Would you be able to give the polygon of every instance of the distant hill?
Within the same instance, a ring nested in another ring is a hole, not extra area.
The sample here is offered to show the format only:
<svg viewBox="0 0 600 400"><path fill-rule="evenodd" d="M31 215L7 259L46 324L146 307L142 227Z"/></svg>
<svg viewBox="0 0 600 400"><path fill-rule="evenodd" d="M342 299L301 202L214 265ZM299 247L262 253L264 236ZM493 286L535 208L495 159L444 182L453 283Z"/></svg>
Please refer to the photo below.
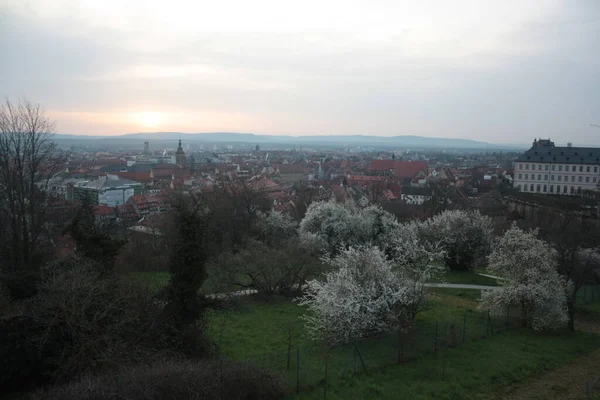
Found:
<svg viewBox="0 0 600 400"><path fill-rule="evenodd" d="M203 133L156 132L133 133L116 136L98 136L56 135L56 139L108 139L112 140L127 139L133 139L155 141L171 141L181 139L187 142L234 143L252 143L305 144L322 144L344 146L359 146L380 145L409 147L448 148L505 148L513 146L503 146L475 140L446 138L433 138L410 135L388 137L359 135L327 135L305 136L263 135L245 133L225 132Z"/></svg>

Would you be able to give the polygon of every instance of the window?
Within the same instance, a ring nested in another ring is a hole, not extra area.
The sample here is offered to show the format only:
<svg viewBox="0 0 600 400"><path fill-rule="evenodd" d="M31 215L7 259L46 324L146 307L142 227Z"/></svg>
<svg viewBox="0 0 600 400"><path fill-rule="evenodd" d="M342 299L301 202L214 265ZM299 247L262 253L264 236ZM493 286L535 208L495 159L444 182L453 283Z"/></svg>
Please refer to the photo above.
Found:
<svg viewBox="0 0 600 400"><path fill-rule="evenodd" d="M571 177L571 182L575 182L575 175L574 175L572 176Z"/></svg>
<svg viewBox="0 0 600 400"><path fill-rule="evenodd" d="M559 165L558 167L558 171L562 171L562 165Z"/></svg>
<svg viewBox="0 0 600 400"><path fill-rule="evenodd" d="M529 168L529 164L525 164L525 169L528 170Z"/></svg>
<svg viewBox="0 0 600 400"><path fill-rule="evenodd" d="M522 179L522 174L518 174L518 179Z"/></svg>
<svg viewBox="0 0 600 400"><path fill-rule="evenodd" d="M559 186L557 186L557 190L556 193L559 194L561 193L561 187Z"/></svg>
<svg viewBox="0 0 600 400"><path fill-rule="evenodd" d="M549 169L549 167L547 163L545 166L545 171L548 171Z"/></svg>
<svg viewBox="0 0 600 400"><path fill-rule="evenodd" d="M523 169L523 165L521 162L519 165L519 169L523 170L521 169Z"/></svg>
<svg viewBox="0 0 600 400"><path fill-rule="evenodd" d="M551 175L551 181L554 181L555 179L555 175Z"/></svg>
<svg viewBox="0 0 600 400"><path fill-rule="evenodd" d="M530 191L532 191L533 193L534 189L534 185L532 184L530 184Z"/></svg>
<svg viewBox="0 0 600 400"><path fill-rule="evenodd" d="M547 181L548 179L548 175L544 175L544 180Z"/></svg>
<svg viewBox="0 0 600 400"><path fill-rule="evenodd" d="M591 166L587 166L586 168L586 172L588 172L589 173L591 168L589 167Z"/></svg>
<svg viewBox="0 0 600 400"><path fill-rule="evenodd" d="M597 173L598 171L598 167L596 166L594 166L594 172Z"/></svg>
<svg viewBox="0 0 600 400"><path fill-rule="evenodd" d="M523 192L524 191L527 191L527 186L525 183L524 188Z"/></svg>
<svg viewBox="0 0 600 400"><path fill-rule="evenodd" d="M550 193L553 193L554 191L554 186L552 185L550 185L549 188Z"/></svg>
<svg viewBox="0 0 600 400"><path fill-rule="evenodd" d="M593 183L596 183L597 181L597 177L593 177Z"/></svg>
<svg viewBox="0 0 600 400"><path fill-rule="evenodd" d="M563 191L565 194L568 193L568 189L567 186L563 186Z"/></svg>
<svg viewBox="0 0 600 400"><path fill-rule="evenodd" d="M555 167L557 166L553 165L552 164L552 169L551 167L552 171L555 171Z"/></svg>
<svg viewBox="0 0 600 400"><path fill-rule="evenodd" d="M558 181L561 181L562 179L562 175L558 175Z"/></svg>
<svg viewBox="0 0 600 400"><path fill-rule="evenodd" d="M590 182L590 178L588 175L586 178L586 183L589 183Z"/></svg>
<svg viewBox="0 0 600 400"><path fill-rule="evenodd" d="M540 192L541 190L541 185L539 184L536 185L537 192Z"/></svg>
<svg viewBox="0 0 600 400"><path fill-rule="evenodd" d="M572 166L572 172L576 172L576 166Z"/></svg>
<svg viewBox="0 0 600 400"><path fill-rule="evenodd" d="M537 180L541 180L541 176L539 173L537 176Z"/></svg>
<svg viewBox="0 0 600 400"><path fill-rule="evenodd" d="M525 180L528 180L528 174L525 174Z"/></svg>
<svg viewBox="0 0 600 400"><path fill-rule="evenodd" d="M546 192L547 190L547 186L545 185L543 185L543 192Z"/></svg>
<svg viewBox="0 0 600 400"><path fill-rule="evenodd" d="M574 186L571 186L570 189L570 194L574 194L575 193L575 189Z"/></svg>
<svg viewBox="0 0 600 400"><path fill-rule="evenodd" d="M517 185L517 188L520 192L521 190L521 185Z"/></svg>
<svg viewBox="0 0 600 400"><path fill-rule="evenodd" d="M538 170L542 170L542 166L540 163L538 166Z"/></svg>
<svg viewBox="0 0 600 400"><path fill-rule="evenodd" d="M583 172L583 166L579 166L579 172Z"/></svg>
<svg viewBox="0 0 600 400"><path fill-rule="evenodd" d="M582 176L579 176L578 179L579 182L582 182Z"/></svg>

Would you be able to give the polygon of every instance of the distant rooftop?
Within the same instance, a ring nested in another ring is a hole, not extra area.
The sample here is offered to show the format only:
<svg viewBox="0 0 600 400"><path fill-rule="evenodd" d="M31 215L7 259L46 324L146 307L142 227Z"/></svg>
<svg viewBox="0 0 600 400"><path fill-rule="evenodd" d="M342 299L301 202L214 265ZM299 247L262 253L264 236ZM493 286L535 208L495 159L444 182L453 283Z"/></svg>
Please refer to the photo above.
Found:
<svg viewBox="0 0 600 400"><path fill-rule="evenodd" d="M600 148L586 147L572 147L570 143L567 147L556 147L553 142L548 139L541 139L533 141L533 146L517 159L518 162L550 163L565 164L600 164Z"/></svg>

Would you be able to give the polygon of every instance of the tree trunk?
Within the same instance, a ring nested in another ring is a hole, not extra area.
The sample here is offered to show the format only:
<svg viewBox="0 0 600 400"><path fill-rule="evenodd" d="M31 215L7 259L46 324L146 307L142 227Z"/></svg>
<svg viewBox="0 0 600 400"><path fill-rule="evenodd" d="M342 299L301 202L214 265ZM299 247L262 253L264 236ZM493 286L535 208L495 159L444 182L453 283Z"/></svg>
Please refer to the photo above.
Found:
<svg viewBox="0 0 600 400"><path fill-rule="evenodd" d="M576 331L575 330L575 322L574 318L575 314L575 296L573 295L568 301L567 305L568 311L568 329L572 332Z"/></svg>

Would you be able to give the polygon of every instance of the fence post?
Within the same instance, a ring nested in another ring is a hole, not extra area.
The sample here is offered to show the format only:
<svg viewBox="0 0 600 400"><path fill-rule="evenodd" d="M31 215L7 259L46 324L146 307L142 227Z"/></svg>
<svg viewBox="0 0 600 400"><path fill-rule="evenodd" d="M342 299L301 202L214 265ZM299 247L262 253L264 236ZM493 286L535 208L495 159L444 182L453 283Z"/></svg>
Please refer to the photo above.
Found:
<svg viewBox="0 0 600 400"><path fill-rule="evenodd" d="M466 328L467 312L465 311L463 319L463 329L462 338L462 342L464 345L466 338Z"/></svg>
<svg viewBox="0 0 600 400"><path fill-rule="evenodd" d="M434 351L437 351L438 346L438 342L439 326L439 318L436 322L436 329L434 345Z"/></svg>
<svg viewBox="0 0 600 400"><path fill-rule="evenodd" d="M591 389L589 380L587 380L586 383L585 390L586 398L587 400L591 400Z"/></svg>
<svg viewBox="0 0 600 400"><path fill-rule="evenodd" d="M296 377L296 389L297 395L300 391L299 373L300 371L300 345L297 345L297 353Z"/></svg>
<svg viewBox="0 0 600 400"><path fill-rule="evenodd" d="M222 400L223 398L223 358L220 358L220 399Z"/></svg>
<svg viewBox="0 0 600 400"><path fill-rule="evenodd" d="M287 362L287 370L291 369L290 368L291 358L291 336L292 338L291 331L291 327L289 327L288 330L288 343Z"/></svg>
<svg viewBox="0 0 600 400"><path fill-rule="evenodd" d="M353 351L353 374L356 375L356 360L357 356L356 347L356 341L354 342Z"/></svg>
<svg viewBox="0 0 600 400"><path fill-rule="evenodd" d="M328 363L328 352L325 357L325 367L324 386L324 400L326 400L327 394L327 381Z"/></svg>

